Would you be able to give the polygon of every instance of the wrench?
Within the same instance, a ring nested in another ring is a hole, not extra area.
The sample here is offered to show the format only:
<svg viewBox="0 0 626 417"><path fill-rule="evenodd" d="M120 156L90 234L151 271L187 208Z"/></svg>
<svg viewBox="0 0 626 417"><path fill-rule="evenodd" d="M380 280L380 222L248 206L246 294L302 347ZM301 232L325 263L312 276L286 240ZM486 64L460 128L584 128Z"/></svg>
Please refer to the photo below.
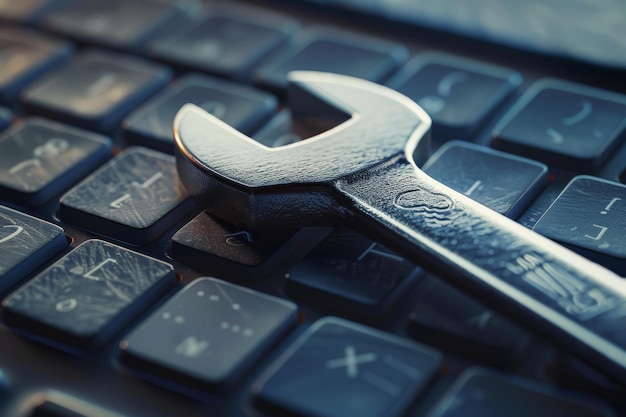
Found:
<svg viewBox="0 0 626 417"><path fill-rule="evenodd" d="M183 184L200 205L211 213L231 223L250 229L300 226L350 224L460 288L473 294L494 309L508 315L521 324L529 325L626 386L626 283L616 274L533 232L435 181L417 167L428 156L431 119L419 106L404 96L384 86L342 75L301 71L290 74L289 100L296 117L345 120L333 128L304 141L270 149L249 138L198 107L186 105L178 113L174 123L177 168Z"/></svg>

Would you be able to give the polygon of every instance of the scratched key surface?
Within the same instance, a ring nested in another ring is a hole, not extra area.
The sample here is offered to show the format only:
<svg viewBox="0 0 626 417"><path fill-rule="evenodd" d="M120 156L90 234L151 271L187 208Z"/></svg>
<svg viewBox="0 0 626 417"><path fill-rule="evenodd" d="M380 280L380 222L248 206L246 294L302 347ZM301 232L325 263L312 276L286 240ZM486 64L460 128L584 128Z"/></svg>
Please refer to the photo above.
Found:
<svg viewBox="0 0 626 417"><path fill-rule="evenodd" d="M583 250L585 255L603 264L621 274L626 274L626 242L624 238L626 234L626 186L610 181L588 176L576 176L566 187L535 225L533 230L579 250Z"/></svg>
<svg viewBox="0 0 626 417"><path fill-rule="evenodd" d="M193 207L184 190L179 184L173 157L154 151L138 147L127 149L64 195L60 202L60 215L62 219L77 226L108 236L135 244L143 244L158 236Z"/></svg>
<svg viewBox="0 0 626 417"><path fill-rule="evenodd" d="M103 241L89 240L79 246L15 292L3 301L3 319L7 324L32 337L43 337L68 348L86 349L97 345L102 342L134 315L175 283L173 267L163 262Z"/></svg>
<svg viewBox="0 0 626 417"><path fill-rule="evenodd" d="M433 375L440 363L439 354L435 351L383 332L341 319L327 317L314 323L272 367L272 371L255 388L257 399L272 410L278 410L289 415L304 415L314 417L344 417L348 415L357 415L363 417L391 417L401 415Z"/></svg>
<svg viewBox="0 0 626 417"><path fill-rule="evenodd" d="M132 368L202 390L222 388L232 383L265 350L282 334L296 323L297 305L285 300L212 278L199 278L187 286L153 314L122 342L122 361Z"/></svg>
<svg viewBox="0 0 626 417"><path fill-rule="evenodd" d="M26 278L27 274L67 246L67 240L61 227L0 205L0 253L0 291L3 291L20 279Z"/></svg>
<svg viewBox="0 0 626 417"><path fill-rule="evenodd" d="M61 124L38 118L27 118L20 124L15 126L0 137L0 145L3 151L0 155L0 191L3 197L12 202L31 206L40 204L73 185L111 155L111 141L107 137Z"/></svg>

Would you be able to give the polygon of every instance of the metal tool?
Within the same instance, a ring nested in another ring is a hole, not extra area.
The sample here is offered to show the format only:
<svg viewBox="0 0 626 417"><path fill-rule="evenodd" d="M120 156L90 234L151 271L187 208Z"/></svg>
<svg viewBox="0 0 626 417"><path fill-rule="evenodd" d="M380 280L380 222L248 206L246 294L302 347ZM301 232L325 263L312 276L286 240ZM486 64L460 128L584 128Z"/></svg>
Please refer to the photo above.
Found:
<svg viewBox="0 0 626 417"><path fill-rule="evenodd" d="M290 75L290 104L295 115L304 117L337 118L343 114L346 121L310 139L270 150L197 107L188 104L179 111L174 124L177 167L182 182L199 204L218 217L246 228L272 228L317 225L351 224L371 237L478 297L491 307L510 316L515 321L532 326L620 382L626 385L626 283L617 275L503 217L428 177L417 165L428 155L430 119L422 109L406 97L385 87L346 76L312 72L295 72Z"/></svg>

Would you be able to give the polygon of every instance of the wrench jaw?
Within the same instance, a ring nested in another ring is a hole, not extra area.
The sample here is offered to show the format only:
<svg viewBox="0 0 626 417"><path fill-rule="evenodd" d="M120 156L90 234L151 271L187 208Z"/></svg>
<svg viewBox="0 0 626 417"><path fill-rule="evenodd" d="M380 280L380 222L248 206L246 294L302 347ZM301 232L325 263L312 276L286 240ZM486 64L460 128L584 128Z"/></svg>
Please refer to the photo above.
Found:
<svg viewBox="0 0 626 417"><path fill-rule="evenodd" d="M309 120L326 118L342 123L307 140L277 148L269 148L244 135L200 108L190 104L184 106L177 115L174 124L175 152L180 179L187 190L200 206L224 220L253 229L342 223L353 216L345 207L344 197L336 192L335 185L338 180L356 175L365 175L374 168L402 158L412 161L416 152L422 160L429 150L430 119L421 108L404 96L385 87L366 81L342 75L304 71L292 73L290 79L291 108L294 114Z"/></svg>
<svg viewBox="0 0 626 417"><path fill-rule="evenodd" d="M304 218L307 226L337 225L342 223L350 214L339 201L339 196L324 183L296 183L284 185L258 186L242 183L234 179L221 176L205 164L202 157L189 150L185 143L193 137L201 138L216 131L214 127L219 126L218 133L229 137L222 138L227 142L230 140L241 141L243 135L196 106L188 104L180 110L174 123L175 155L178 174L182 184L198 205L217 217L246 230L267 229L279 227L302 227ZM245 138L243 144L248 144L253 139ZM263 146L255 143L250 146Z"/></svg>

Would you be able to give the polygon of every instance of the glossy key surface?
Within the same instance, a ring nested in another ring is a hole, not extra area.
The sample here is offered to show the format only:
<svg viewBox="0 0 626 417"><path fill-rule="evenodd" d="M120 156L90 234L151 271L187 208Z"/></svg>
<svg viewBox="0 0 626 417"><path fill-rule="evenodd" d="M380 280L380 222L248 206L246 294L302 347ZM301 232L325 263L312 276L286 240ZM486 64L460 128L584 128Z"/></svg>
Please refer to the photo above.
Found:
<svg viewBox="0 0 626 417"><path fill-rule="evenodd" d="M257 399L276 413L281 412L288 416L339 417L355 414L364 417L387 417L400 416L421 391L439 367L440 358L437 352L428 348L399 339L389 334L336 318L325 318L313 324L271 368L269 373L256 389Z"/></svg>
<svg viewBox="0 0 626 417"><path fill-rule="evenodd" d="M458 139L471 140L478 129L487 119L521 84L522 78L518 72L510 69L467 59L462 59L442 54L422 53L409 62L387 84L417 102L433 118L433 136L435 140Z"/></svg>
<svg viewBox="0 0 626 417"><path fill-rule="evenodd" d="M2 301L2 318L8 325L27 335L38 339L42 338L63 349L80 350L94 347L103 342L132 317L174 284L174 272L171 265L112 244L97 240L90 240L79 246L8 297Z"/></svg>
<svg viewBox="0 0 626 417"><path fill-rule="evenodd" d="M598 169L611 153L624 140L626 96L572 83L550 79L537 81L519 100L500 121L493 131L493 147L538 160L557 168L576 172L591 173Z"/></svg>

